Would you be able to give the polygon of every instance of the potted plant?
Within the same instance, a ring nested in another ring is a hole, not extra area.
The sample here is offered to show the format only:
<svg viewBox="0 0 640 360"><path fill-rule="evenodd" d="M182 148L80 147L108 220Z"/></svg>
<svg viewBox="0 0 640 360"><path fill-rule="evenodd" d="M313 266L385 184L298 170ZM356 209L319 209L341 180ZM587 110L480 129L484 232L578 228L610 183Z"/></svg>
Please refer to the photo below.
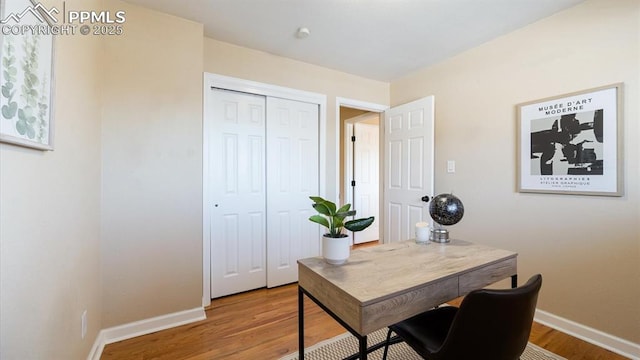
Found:
<svg viewBox="0 0 640 360"><path fill-rule="evenodd" d="M355 216L356 210L350 210L351 204L346 204L339 208L332 202L319 197L313 196L309 198L314 202L313 207L319 214L311 216L309 220L319 224L327 228L328 232L323 235L323 242L322 246L323 252L323 256L328 263L336 265L343 264L348 259L351 242L349 235L342 233L343 228L353 232L364 230L374 222L374 217L363 218L354 220L344 221L348 216Z"/></svg>

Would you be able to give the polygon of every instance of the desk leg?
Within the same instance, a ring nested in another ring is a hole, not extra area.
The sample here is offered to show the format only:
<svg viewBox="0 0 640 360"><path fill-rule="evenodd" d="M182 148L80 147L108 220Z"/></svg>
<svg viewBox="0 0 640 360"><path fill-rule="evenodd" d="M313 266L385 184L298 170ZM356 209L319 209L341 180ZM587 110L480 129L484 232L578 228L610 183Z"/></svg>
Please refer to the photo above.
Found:
<svg viewBox="0 0 640 360"><path fill-rule="evenodd" d="M304 295L302 289L298 286L298 318L299 322L298 326L299 348L299 360L304 360L304 308L303 310L304 302Z"/></svg>
<svg viewBox="0 0 640 360"><path fill-rule="evenodd" d="M511 286L512 288L516 288L517 286L517 274L511 276Z"/></svg>
<svg viewBox="0 0 640 360"><path fill-rule="evenodd" d="M299 360L304 360L304 325L303 318L304 314L303 307L303 299L305 295L321 308L336 321L349 331L352 335L358 339L358 352L342 360L353 360L358 359L363 360L367 360L368 356L368 353L384 347L386 345L386 341L374 345L370 348L367 347L368 339L367 335L361 335L352 328L312 295L305 290L300 286L298 286L298 301L299 335ZM397 336L392 340L391 345L399 342Z"/></svg>
<svg viewBox="0 0 640 360"><path fill-rule="evenodd" d="M359 337L359 355L360 353L359 359L362 360L367 360L368 355L367 342L367 335Z"/></svg>

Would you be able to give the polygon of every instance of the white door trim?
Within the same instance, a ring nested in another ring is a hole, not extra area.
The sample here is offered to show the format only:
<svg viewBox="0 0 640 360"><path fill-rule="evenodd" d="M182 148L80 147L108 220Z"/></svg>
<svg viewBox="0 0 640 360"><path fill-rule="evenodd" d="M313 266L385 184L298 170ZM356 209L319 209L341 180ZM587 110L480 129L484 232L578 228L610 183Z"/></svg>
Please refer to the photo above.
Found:
<svg viewBox="0 0 640 360"><path fill-rule="evenodd" d="M380 114L389 109L389 105L385 105L340 97L336 97L335 122L336 136L335 140L336 148L340 146L342 128L340 116L340 107L342 106L379 113ZM340 172L341 156L340 151L336 151L335 166L335 180L336 198L333 200L338 204L340 197L339 191L340 189ZM379 214L380 214L380 219L376 219L380 225L380 235L384 234L384 214L381 207ZM380 133L384 135L383 116L381 116L380 125ZM380 200L380 204L383 204L384 200L381 193ZM381 162L380 171L382 175L384 169ZM383 146L383 140L379 143ZM384 156L380 156L382 162ZM379 185L383 185L382 180ZM380 154L383 154L382 149L381 150Z"/></svg>
<svg viewBox="0 0 640 360"><path fill-rule="evenodd" d="M210 184L209 153L209 142L207 134L211 131L210 124L205 120L209 117L208 110L212 95L211 88L217 88L267 96L275 97L317 104L319 108L319 174L320 196L326 196L326 168L327 164L326 153L327 144L326 125L326 95L269 84L204 72L203 78L203 202L202 206L203 216L202 240L203 244L203 284L202 303L203 307L211 305L211 288L210 284L211 276L210 269L211 263L210 224L210 212L208 204L212 203Z"/></svg>

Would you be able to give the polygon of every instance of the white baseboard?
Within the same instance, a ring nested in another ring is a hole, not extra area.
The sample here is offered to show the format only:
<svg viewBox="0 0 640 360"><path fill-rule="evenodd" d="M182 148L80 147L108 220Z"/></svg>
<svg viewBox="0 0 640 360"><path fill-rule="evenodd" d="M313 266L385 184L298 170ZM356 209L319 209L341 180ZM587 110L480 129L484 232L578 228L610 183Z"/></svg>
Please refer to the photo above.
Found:
<svg viewBox="0 0 640 360"><path fill-rule="evenodd" d="M640 344L636 344L624 339L603 332L544 311L536 309L534 321L560 331L580 339L611 351L631 359L640 359Z"/></svg>
<svg viewBox="0 0 640 360"><path fill-rule="evenodd" d="M99 360L106 345L112 343L163 330L179 326L206 319L206 316L203 307L177 312L156 317L133 322L126 324L101 330L96 339L87 360Z"/></svg>

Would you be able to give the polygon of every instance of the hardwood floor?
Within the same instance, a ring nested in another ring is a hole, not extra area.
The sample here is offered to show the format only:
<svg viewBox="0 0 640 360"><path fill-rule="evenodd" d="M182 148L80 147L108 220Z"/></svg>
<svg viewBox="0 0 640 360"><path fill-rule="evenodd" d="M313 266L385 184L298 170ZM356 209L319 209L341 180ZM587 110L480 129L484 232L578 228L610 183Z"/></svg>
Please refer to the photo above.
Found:
<svg viewBox="0 0 640 360"><path fill-rule="evenodd" d="M297 350L297 285L287 285L271 289L262 289L213 300L211 307L206 310L207 319L199 322L107 345L104 350L101 359L136 360L140 359L193 360L218 359L238 360L259 359L277 359ZM535 323L529 340L534 343L568 359L589 359L626 359L611 352L542 325ZM305 345L309 346L320 341L345 332L345 330L311 301L305 297Z"/></svg>

